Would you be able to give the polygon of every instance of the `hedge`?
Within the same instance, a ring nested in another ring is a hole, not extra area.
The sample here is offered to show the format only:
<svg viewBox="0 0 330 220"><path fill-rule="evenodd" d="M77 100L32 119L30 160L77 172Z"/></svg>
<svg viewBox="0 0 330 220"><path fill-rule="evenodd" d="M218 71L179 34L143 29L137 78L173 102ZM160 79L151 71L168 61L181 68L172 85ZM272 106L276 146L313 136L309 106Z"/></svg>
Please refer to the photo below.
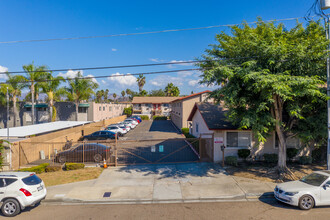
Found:
<svg viewBox="0 0 330 220"><path fill-rule="evenodd" d="M233 166L237 166L238 165L237 161L237 157L235 156L226 156L225 159L225 164Z"/></svg>
<svg viewBox="0 0 330 220"><path fill-rule="evenodd" d="M42 163L44 164L40 164L40 165L28 168L24 168L19 170L20 171L30 172L34 172L38 174L45 172L46 167L49 166L49 163Z"/></svg>
<svg viewBox="0 0 330 220"><path fill-rule="evenodd" d="M45 168L45 172L53 172L60 171L62 169L61 166L48 166Z"/></svg>
<svg viewBox="0 0 330 220"><path fill-rule="evenodd" d="M265 162L270 163L277 163L278 161L278 155L276 154L264 154L263 157L264 155Z"/></svg>
<svg viewBox="0 0 330 220"><path fill-rule="evenodd" d="M244 159L244 160L250 155L251 151L248 149L239 149L238 151L238 155L239 157Z"/></svg>
<svg viewBox="0 0 330 220"><path fill-rule="evenodd" d="M299 163L303 165L311 164L312 162L312 157L306 156L303 156L299 157Z"/></svg>
<svg viewBox="0 0 330 220"><path fill-rule="evenodd" d="M165 116L153 116L153 120L167 120L167 117Z"/></svg>
<svg viewBox="0 0 330 220"><path fill-rule="evenodd" d="M68 171L68 170L72 170L83 169L85 166L85 164L79 163L65 163L64 168L64 169Z"/></svg>
<svg viewBox="0 0 330 220"><path fill-rule="evenodd" d="M149 120L150 119L149 116L145 115L141 115L140 118L141 116L141 120Z"/></svg>
<svg viewBox="0 0 330 220"><path fill-rule="evenodd" d="M298 154L298 149L294 148L287 148L286 151L288 159L291 160Z"/></svg>
<svg viewBox="0 0 330 220"><path fill-rule="evenodd" d="M189 134L189 128L182 128L181 130L184 135L187 134Z"/></svg>

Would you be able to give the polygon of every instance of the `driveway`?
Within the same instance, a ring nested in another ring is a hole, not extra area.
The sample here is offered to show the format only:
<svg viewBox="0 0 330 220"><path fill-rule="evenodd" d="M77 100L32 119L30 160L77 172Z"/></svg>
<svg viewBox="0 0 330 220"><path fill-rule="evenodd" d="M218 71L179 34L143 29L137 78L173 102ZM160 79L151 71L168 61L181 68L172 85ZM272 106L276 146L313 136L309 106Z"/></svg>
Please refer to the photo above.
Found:
<svg viewBox="0 0 330 220"><path fill-rule="evenodd" d="M144 202L148 203L161 202L178 202L232 200L240 200L255 199L262 195L272 196L272 192L275 185L274 183L264 182L227 175L223 169L218 164L208 163L184 163L186 164L140 165L120 167L112 167L104 170L98 179L76 183L61 185L60 186L48 187L48 193L46 201L104 202L115 203L125 203L129 202L138 203ZM105 193L109 193L110 197L104 197Z"/></svg>

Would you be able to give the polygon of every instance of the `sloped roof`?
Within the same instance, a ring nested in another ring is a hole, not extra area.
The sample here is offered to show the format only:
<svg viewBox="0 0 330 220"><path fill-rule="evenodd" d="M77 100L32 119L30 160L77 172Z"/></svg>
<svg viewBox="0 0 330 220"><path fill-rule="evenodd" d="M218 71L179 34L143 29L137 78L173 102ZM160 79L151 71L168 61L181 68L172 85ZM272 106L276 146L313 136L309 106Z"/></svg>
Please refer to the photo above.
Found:
<svg viewBox="0 0 330 220"><path fill-rule="evenodd" d="M169 103L178 98L176 97L133 97L132 104L154 104L152 103L157 104Z"/></svg>
<svg viewBox="0 0 330 220"><path fill-rule="evenodd" d="M209 103L196 103L189 116L188 121L192 121L193 116L195 115L196 111L199 111L206 124L210 131L211 130L234 130L238 129L238 126L233 125L226 117L225 115L227 112L222 106Z"/></svg>
<svg viewBox="0 0 330 220"><path fill-rule="evenodd" d="M203 91L198 93L192 94L188 96L181 97L174 100L172 102L180 101L186 99L188 99L192 97L200 95L205 93L209 93L212 91L207 90L205 91Z"/></svg>

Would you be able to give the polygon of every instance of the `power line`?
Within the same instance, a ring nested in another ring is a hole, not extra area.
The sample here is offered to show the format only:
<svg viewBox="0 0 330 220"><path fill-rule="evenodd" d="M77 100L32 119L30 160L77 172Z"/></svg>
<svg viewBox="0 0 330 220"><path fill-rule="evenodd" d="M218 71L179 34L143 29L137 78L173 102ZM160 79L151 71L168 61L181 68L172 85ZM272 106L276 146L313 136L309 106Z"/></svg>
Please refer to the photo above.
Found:
<svg viewBox="0 0 330 220"><path fill-rule="evenodd" d="M189 31L209 29L223 27L230 27L234 26L241 25L241 23L239 24L230 24L218 25L199 27L193 28L173 29L156 31L144 32L115 34L96 36L75 37L56 38L44 39L24 40L8 41L4 41L0 42L0 44L11 44L17 43L38 42L56 41L69 40L89 39L96 38L103 38L116 37L125 36L142 35L155 34L173 32ZM264 21L262 21L266 23L278 21L288 21L301 19L305 19L307 17L295 17L293 18L275 19ZM259 22L260 21L256 21L252 22L246 22L246 24L255 24ZM316 17L317 15L313 16L310 16L310 18Z"/></svg>
<svg viewBox="0 0 330 220"><path fill-rule="evenodd" d="M44 71L28 71L31 72L57 72L66 71L73 70L71 71L89 70L93 70L110 69L123 68L142 67L158 66L167 65L177 65L198 63L202 62L215 61L219 61L231 59L246 59L257 58L257 56L253 57L243 57L227 58L223 58L208 60L199 60L181 61L177 61L160 63L138 64L129 65L113 66L93 67L72 68L66 69L52 69ZM15 74L26 73L26 71L13 71L9 72L0 72L0 74Z"/></svg>
<svg viewBox="0 0 330 220"><path fill-rule="evenodd" d="M146 72L127 74L112 75L94 76L79 77L71 78L67 78L62 80L54 79L36 80L34 81L33 82L41 82L60 81L66 81L78 79L90 79L105 78L122 77L140 75L140 74L147 75L160 74L164 73L181 72L187 71L202 70L201 68L194 68L190 69L172 70L161 71L151 72ZM26 80L28 81L21 81L17 83L27 83L32 82L31 80ZM2 82L1 84L7 84L3 82ZM202 68L204 69L208 69L207 66L206 68Z"/></svg>

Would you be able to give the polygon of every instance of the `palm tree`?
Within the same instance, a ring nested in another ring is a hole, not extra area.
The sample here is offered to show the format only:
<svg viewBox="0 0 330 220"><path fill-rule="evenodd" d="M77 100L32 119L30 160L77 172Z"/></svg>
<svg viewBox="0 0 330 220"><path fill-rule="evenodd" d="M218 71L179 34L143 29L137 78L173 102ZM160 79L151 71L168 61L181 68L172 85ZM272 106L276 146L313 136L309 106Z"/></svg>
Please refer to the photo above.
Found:
<svg viewBox="0 0 330 220"><path fill-rule="evenodd" d="M45 66L34 66L34 63L27 65L23 65L23 68L27 75L26 80L31 82L25 86L30 88L32 104L32 124L34 124L34 99L36 98L38 102L38 96L40 87L40 83L34 81L44 80L43 79L45 78L47 71L47 67Z"/></svg>
<svg viewBox="0 0 330 220"><path fill-rule="evenodd" d="M121 93L122 97L126 96L125 95L125 93L124 89Z"/></svg>
<svg viewBox="0 0 330 220"><path fill-rule="evenodd" d="M104 102L108 103L108 99L109 91L107 88L104 92Z"/></svg>
<svg viewBox="0 0 330 220"><path fill-rule="evenodd" d="M113 93L113 97L115 101L116 100L117 94L115 93Z"/></svg>
<svg viewBox="0 0 330 220"><path fill-rule="evenodd" d="M65 95L65 89L63 88L59 88L61 81L64 81L64 78L60 76L54 77L53 76L51 72L49 73L47 73L46 80L48 80L49 81L41 82L40 85L42 89L42 92L46 94L47 96L47 100L49 104L50 121L52 121L54 122L56 118L56 109L54 106L54 102L59 101L61 97L61 95Z"/></svg>
<svg viewBox="0 0 330 220"><path fill-rule="evenodd" d="M168 83L166 87L165 86L165 90L166 96L175 96L173 97L179 96L180 92L179 88L172 83Z"/></svg>
<svg viewBox="0 0 330 220"><path fill-rule="evenodd" d="M65 88L67 92L67 96L69 100L75 103L76 111L76 121L78 121L78 111L79 103L83 100L88 100L94 94L95 94L94 90L98 88L98 84L92 81L92 79L86 79L82 78L82 75L79 71L77 75L74 79L68 79L69 83L69 86Z"/></svg>
<svg viewBox="0 0 330 220"><path fill-rule="evenodd" d="M144 75L142 74L140 74L137 79L139 90L140 94L142 92L143 88L144 84L145 86L146 80L146 79Z"/></svg>
<svg viewBox="0 0 330 220"><path fill-rule="evenodd" d="M17 125L17 119L18 115L17 108L17 100L20 95L21 97L21 90L25 87L24 85L24 81L25 83L26 79L24 76L20 75L15 75L13 76L9 74L7 74L8 78L6 82L7 83L6 87L8 87L8 92L11 100L13 104L14 121L13 126L16 127Z"/></svg>

